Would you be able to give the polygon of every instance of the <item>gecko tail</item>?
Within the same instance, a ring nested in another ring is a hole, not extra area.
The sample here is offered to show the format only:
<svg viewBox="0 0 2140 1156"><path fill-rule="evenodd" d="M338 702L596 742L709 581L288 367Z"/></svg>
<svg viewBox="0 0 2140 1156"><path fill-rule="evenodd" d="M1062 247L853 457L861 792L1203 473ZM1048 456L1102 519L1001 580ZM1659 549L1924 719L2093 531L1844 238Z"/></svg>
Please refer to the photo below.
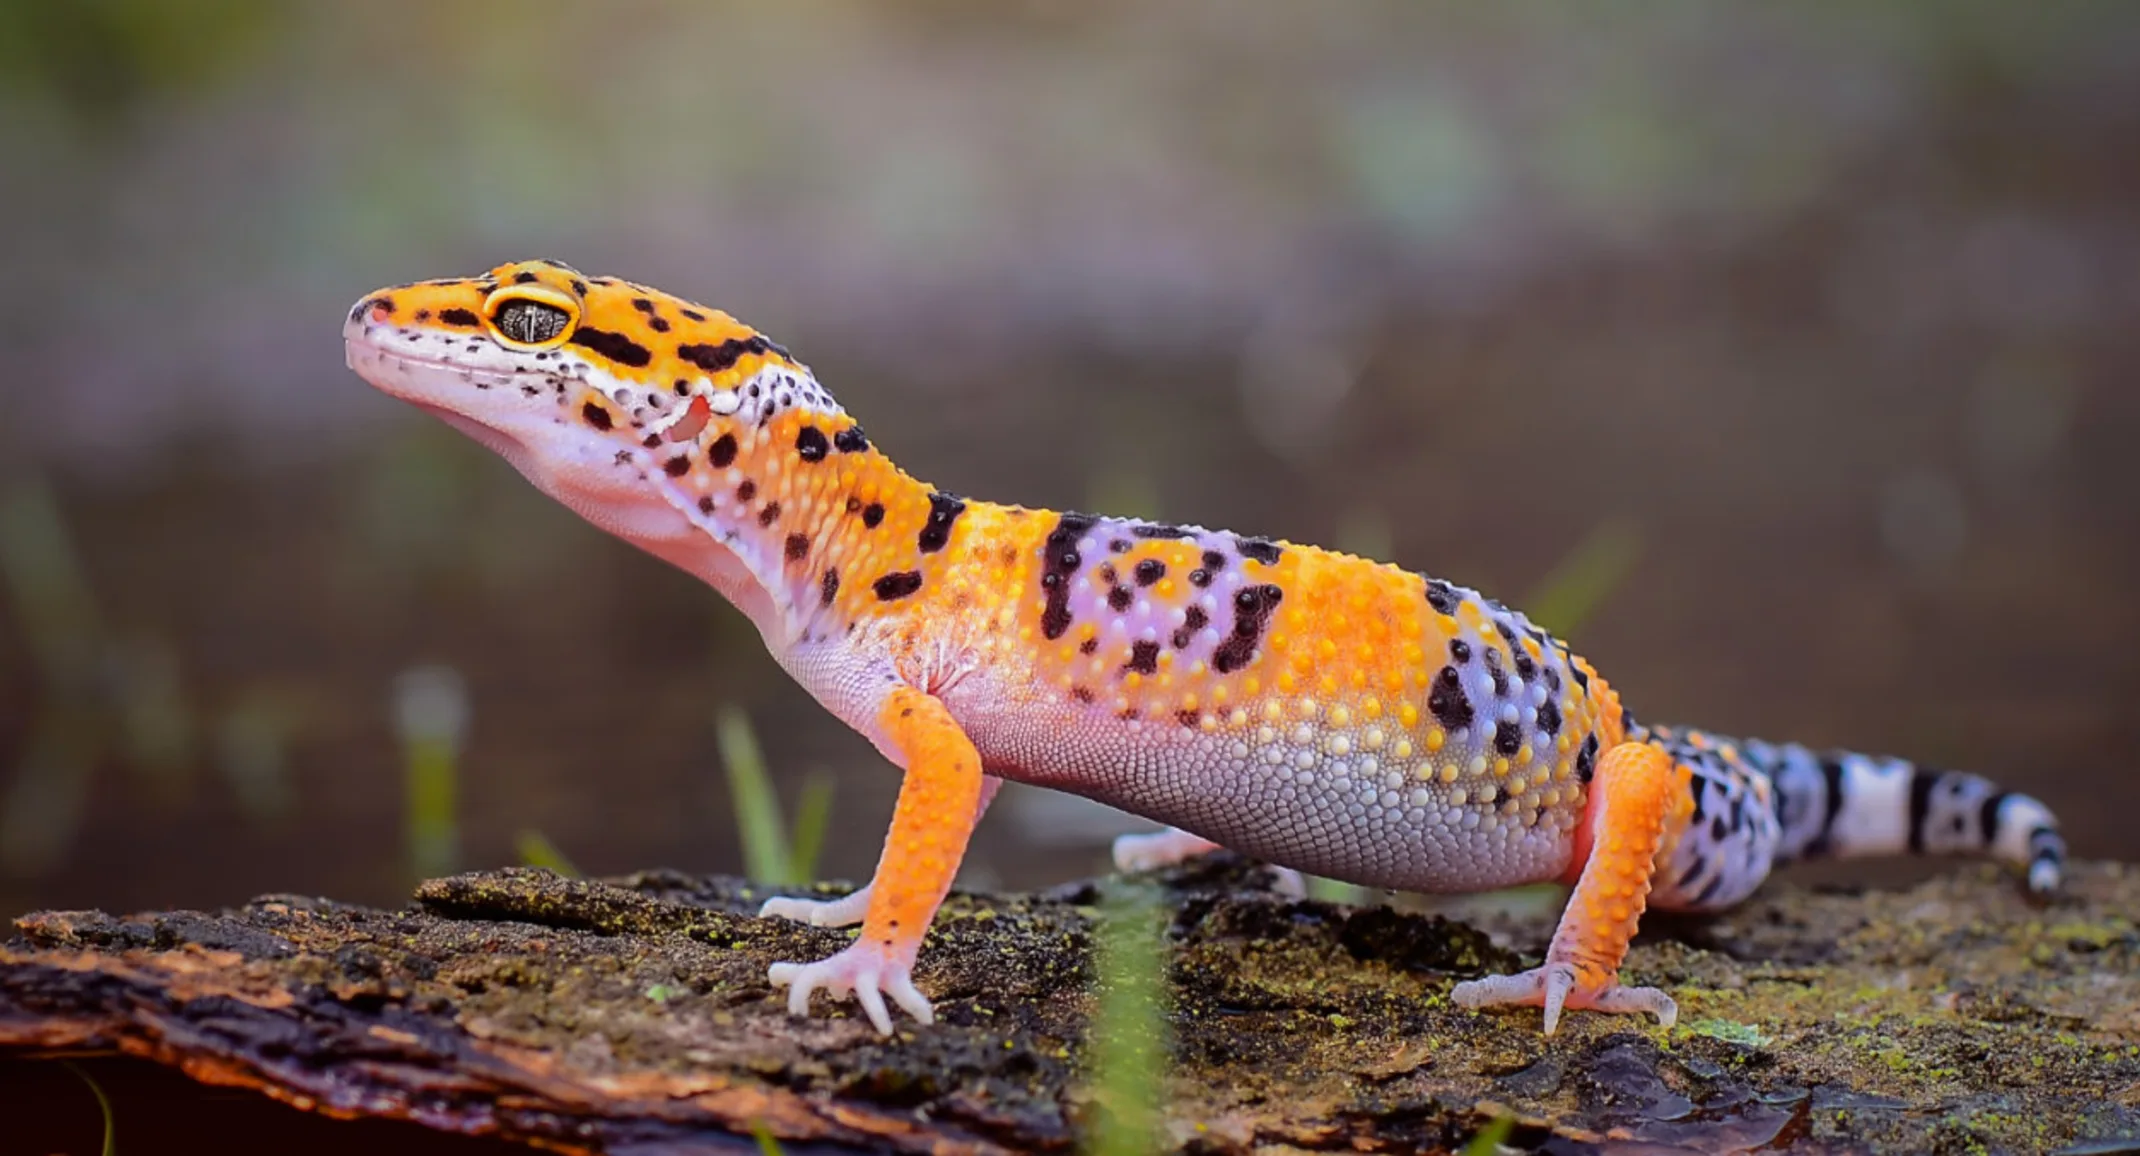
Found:
<svg viewBox="0 0 2140 1156"><path fill-rule="evenodd" d="M1730 740L1687 729L1657 727L1651 732L1671 745L1700 748L1708 766L1733 777L1752 775L1766 781L1766 795L1774 818L1772 862L1778 865L1803 860L1901 855L1972 855L1992 858L2018 869L2031 893L2050 894L2061 886L2066 850L2054 815L2045 804L2026 794L2008 790L1977 774L1923 766L1903 759L1748 740Z"/></svg>

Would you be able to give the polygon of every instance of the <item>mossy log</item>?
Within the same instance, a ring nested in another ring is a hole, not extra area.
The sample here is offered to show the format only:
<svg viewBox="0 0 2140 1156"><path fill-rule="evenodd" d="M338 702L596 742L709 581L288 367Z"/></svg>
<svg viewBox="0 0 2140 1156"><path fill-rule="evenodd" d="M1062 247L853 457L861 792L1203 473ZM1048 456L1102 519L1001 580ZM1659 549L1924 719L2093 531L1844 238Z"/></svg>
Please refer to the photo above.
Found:
<svg viewBox="0 0 2140 1156"><path fill-rule="evenodd" d="M512 869L430 881L398 912L278 894L223 912L33 914L0 952L0 1054L18 1057L90 1050L136 1055L334 1116L403 1118L445 1131L531 1141L565 1151L731 1151L756 1127L800 1150L1071 1151L1109 1106L1081 1066L1097 998L1092 949L1101 884L1079 884L1036 896L955 895L931 933L917 977L939 1020L882 1040L848 1004L795 1020L764 977L770 962L831 954L847 935L753 916L766 892L734 880L652 872L600 882ZM1269 872L1227 857L1131 882L1164 913L1172 1061L1159 1098L1158 1147L1189 1151L1419 1151L1457 1147L1498 1115L1516 1118L1509 1144L1569 1151L1618 1140L1705 1151L1758 1147L1901 1151L2140 1150L2140 868L2078 864L2066 897L2037 908L1990 868L1964 868L1904 890L1834 890L1779 884L1719 919L1653 920L1627 965L1630 980L1667 986L1681 1002L1678 1027L1577 1012L1548 1040L1534 1010L1473 1014L1447 1000L1454 979L1534 961L1548 926L1518 926L1511 949L1444 917L1288 899L1269 890Z"/></svg>

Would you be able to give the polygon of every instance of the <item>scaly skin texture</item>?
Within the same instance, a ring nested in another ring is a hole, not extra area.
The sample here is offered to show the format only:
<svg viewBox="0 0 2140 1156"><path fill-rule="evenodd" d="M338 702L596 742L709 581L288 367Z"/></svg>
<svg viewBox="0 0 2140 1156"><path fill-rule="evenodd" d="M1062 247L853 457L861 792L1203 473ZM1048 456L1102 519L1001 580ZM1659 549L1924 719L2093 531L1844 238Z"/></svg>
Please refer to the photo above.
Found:
<svg viewBox="0 0 2140 1156"><path fill-rule="evenodd" d="M587 520L703 578L752 618L775 657L808 690L906 772L890 834L871 886L832 903L775 898L765 914L863 928L854 945L830 959L772 968L799 1015L816 989L854 994L880 1032L892 1030L885 995L923 1023L931 1009L910 978L917 951L996 785L1011 778L1093 797L1176 828L1118 844L1118 862L1146 867L1225 845L1290 867L1377 887L1450 892L1562 879L1575 889L1542 968L1456 985L1459 1003L1542 1005L1548 1033L1565 1007L1675 1015L1662 991L1619 985L1617 970L1645 906L1714 910L1745 898L1776 863L1799 857L1917 852L1986 852L2026 868L2032 889L2056 886L2063 850L2046 807L1967 774L1637 723L1591 664L1509 608L1446 582L1323 549L1202 529L1007 506L960 498L903 474L787 351L726 315L632 283L531 260L475 277L392 286L359 300L343 330L351 367L382 390L431 410L494 450Z"/></svg>

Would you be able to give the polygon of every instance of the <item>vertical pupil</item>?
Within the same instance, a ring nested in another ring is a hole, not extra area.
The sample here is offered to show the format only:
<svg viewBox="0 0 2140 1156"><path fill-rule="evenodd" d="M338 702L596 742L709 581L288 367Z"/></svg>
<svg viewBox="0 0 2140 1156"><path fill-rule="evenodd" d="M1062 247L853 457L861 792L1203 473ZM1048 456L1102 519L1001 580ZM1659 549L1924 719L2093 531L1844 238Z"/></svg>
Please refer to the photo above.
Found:
<svg viewBox="0 0 2140 1156"><path fill-rule="evenodd" d="M515 300L505 305L496 316L499 331L512 340L529 344L537 344L555 338L565 327L568 318L564 311L550 305L528 300Z"/></svg>

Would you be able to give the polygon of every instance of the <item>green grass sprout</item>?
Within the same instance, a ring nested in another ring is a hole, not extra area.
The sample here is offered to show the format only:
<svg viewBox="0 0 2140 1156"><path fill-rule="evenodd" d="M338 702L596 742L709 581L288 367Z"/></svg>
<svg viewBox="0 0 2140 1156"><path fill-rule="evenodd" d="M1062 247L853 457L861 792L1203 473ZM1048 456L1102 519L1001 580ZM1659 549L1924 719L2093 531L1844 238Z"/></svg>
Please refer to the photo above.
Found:
<svg viewBox="0 0 2140 1156"><path fill-rule="evenodd" d="M537 829L523 828L515 836L516 854L521 864L530 867L544 868L566 877L579 877L583 874L546 835Z"/></svg>
<svg viewBox="0 0 2140 1156"><path fill-rule="evenodd" d="M457 819L458 761L469 724L470 709L465 684L458 672L444 665L409 669L395 680L393 691L395 729L403 747L405 776L405 842L409 868L416 878L430 878L453 873L459 860Z"/></svg>
<svg viewBox="0 0 2140 1156"><path fill-rule="evenodd" d="M95 1096L99 1106L103 1124L102 1156L115 1156L115 1115L113 1106L105 1090L86 1070L71 1060L61 1059L60 1063L85 1083Z"/></svg>
<svg viewBox="0 0 2140 1156"><path fill-rule="evenodd" d="M1581 627L1628 577L1640 555L1641 541L1638 531L1626 522L1607 522L1595 528L1534 588L1525 604L1529 617L1543 629L1564 638Z"/></svg>
<svg viewBox="0 0 2140 1156"><path fill-rule="evenodd" d="M1100 1110L1089 1148L1096 1156L1141 1156L1157 1149L1158 1108L1169 1053L1163 913L1146 892L1116 887L1103 902L1096 927L1098 1004L1090 1031L1093 1097Z"/></svg>

